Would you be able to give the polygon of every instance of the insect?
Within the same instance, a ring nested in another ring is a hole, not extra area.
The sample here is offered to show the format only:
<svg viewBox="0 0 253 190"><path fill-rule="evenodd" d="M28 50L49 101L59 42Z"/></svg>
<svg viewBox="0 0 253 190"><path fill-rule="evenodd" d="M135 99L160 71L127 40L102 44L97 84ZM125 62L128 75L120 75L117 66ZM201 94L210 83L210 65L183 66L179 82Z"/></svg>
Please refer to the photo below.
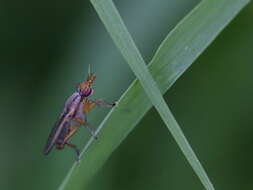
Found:
<svg viewBox="0 0 253 190"><path fill-rule="evenodd" d="M48 155L54 146L59 150L63 149L66 145L74 149L77 155L77 160L79 162L80 152L76 145L69 143L70 138L73 136L82 125L86 126L91 135L97 140L97 137L91 128L89 128L87 121L87 114L92 108L96 106L103 107L111 107L115 106L115 103L108 103L100 99L92 100L88 98L94 91L91 85L95 79L95 75L89 72L86 82L82 82L77 86L77 90L69 97L65 103L64 108L58 119L55 124L50 133L48 138L47 143L44 149L44 155Z"/></svg>

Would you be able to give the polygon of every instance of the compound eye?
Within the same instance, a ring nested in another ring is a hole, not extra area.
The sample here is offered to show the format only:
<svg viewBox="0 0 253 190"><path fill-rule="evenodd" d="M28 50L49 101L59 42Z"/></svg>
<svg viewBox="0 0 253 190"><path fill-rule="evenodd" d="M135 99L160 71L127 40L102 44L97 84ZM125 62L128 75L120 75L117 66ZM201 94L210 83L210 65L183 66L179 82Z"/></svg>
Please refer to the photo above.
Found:
<svg viewBox="0 0 253 190"><path fill-rule="evenodd" d="M90 88L87 88L81 92L81 96L87 97L91 95L93 93L93 89L89 87Z"/></svg>

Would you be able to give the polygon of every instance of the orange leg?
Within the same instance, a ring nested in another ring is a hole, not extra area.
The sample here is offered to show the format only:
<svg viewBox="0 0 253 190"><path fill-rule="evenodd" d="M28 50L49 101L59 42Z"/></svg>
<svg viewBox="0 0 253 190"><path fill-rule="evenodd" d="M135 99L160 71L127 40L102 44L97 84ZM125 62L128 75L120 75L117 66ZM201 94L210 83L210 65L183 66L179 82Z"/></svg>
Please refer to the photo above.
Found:
<svg viewBox="0 0 253 190"><path fill-rule="evenodd" d="M78 127L79 129L80 125L83 125L87 128L91 135L94 139L97 139L97 137L94 132L89 126L89 124L85 121L83 120L85 119L79 118L74 118L73 120L77 122L78 123ZM76 132L74 131L72 135L71 136Z"/></svg>
<svg viewBox="0 0 253 190"><path fill-rule="evenodd" d="M115 103L109 103L103 100L104 99L99 99L93 100L85 99L84 102L83 107L83 111L85 114L89 112L92 108L96 106L101 107L112 107L116 105Z"/></svg>
<svg viewBox="0 0 253 190"><path fill-rule="evenodd" d="M94 107L95 107L96 104L93 102L87 99L85 99L83 103L83 113L86 114Z"/></svg>
<svg viewBox="0 0 253 190"><path fill-rule="evenodd" d="M116 105L115 103L110 103L102 99L98 99L94 100L89 100L92 102L97 106L100 107L112 107Z"/></svg>
<svg viewBox="0 0 253 190"><path fill-rule="evenodd" d="M70 132L69 132L67 136L66 134L66 137L64 139L63 144L67 142L71 136L73 136L79 128L81 126L79 125L74 125L70 127Z"/></svg>
<svg viewBox="0 0 253 190"><path fill-rule="evenodd" d="M85 100L84 98L83 107L83 114L86 115L89 111L96 106L103 107L111 107L115 106L115 103L111 104L106 102L101 99L91 100L86 98ZM95 134L93 130L89 127L88 123L86 121L82 123L82 124L86 126L90 133L94 138L95 139L99 138L95 135Z"/></svg>

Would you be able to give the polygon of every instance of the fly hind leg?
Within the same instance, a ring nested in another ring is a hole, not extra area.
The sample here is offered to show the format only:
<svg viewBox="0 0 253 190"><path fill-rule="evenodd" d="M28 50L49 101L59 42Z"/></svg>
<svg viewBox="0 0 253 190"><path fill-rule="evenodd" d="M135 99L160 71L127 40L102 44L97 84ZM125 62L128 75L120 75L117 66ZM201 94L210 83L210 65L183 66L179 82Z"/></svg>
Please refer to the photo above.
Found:
<svg viewBox="0 0 253 190"><path fill-rule="evenodd" d="M75 153L76 151L77 156L76 160L79 164L80 160L80 152L76 145L68 143L69 142L65 142L66 145L73 149L74 149Z"/></svg>

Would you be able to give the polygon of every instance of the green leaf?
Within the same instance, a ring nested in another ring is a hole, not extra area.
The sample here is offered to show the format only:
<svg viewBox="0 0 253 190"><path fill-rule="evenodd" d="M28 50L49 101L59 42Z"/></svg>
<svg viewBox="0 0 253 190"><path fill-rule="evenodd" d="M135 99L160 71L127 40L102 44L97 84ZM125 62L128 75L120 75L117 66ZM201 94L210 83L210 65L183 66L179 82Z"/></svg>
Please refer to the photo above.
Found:
<svg viewBox="0 0 253 190"><path fill-rule="evenodd" d="M144 90L152 103L160 115L166 125L172 134L185 156L205 187L210 190L214 190L214 188L202 166L183 133L177 122L173 116L166 103L162 96L162 95L148 69L145 62L142 57L132 38L122 20L116 8L111 0L91 0L92 3L104 24L118 48L136 76L139 80Z"/></svg>
<svg viewBox="0 0 253 190"><path fill-rule="evenodd" d="M159 87L161 92L165 93L176 80L193 62L214 39L219 33L246 4L249 0L238 0L234 1L228 0L204 0L184 18L166 38L156 53L149 66L150 71ZM120 99L117 106L106 117L97 130L99 138L96 142L90 139L83 151L83 158L80 164L74 164L61 185L59 189L82 189L110 155L124 139L152 106L149 100L139 82L135 80L130 86ZM145 65L138 51L130 37L126 31L122 22L118 22L119 17L111 1L103 0L93 0L92 2L96 8L101 18L105 23L109 22L107 28L111 33L116 42L119 47L125 47L120 51L124 51L124 57L131 63L141 63L144 68L145 75L142 69L136 71L144 84L149 83L151 89L156 86L154 82L148 83L153 80L150 76L146 76L148 72L145 68ZM188 149L186 153L186 158L192 163L196 163L195 168L196 172L200 174L203 183L211 189L212 187L200 167L200 165L194 157L189 157L188 153L192 156L192 151ZM163 117L170 128L177 125L176 121L173 119L172 115L166 116L169 112L165 107L165 114ZM180 129L171 133L179 139L183 137ZM186 145L181 149L189 148L187 143L182 140L181 145ZM156 95L161 93L157 92L150 92L152 97L157 98ZM162 100L162 109L165 105L162 98L159 94L158 100ZM156 100L153 100L154 104L160 103ZM123 34L127 34L126 38L122 38Z"/></svg>

